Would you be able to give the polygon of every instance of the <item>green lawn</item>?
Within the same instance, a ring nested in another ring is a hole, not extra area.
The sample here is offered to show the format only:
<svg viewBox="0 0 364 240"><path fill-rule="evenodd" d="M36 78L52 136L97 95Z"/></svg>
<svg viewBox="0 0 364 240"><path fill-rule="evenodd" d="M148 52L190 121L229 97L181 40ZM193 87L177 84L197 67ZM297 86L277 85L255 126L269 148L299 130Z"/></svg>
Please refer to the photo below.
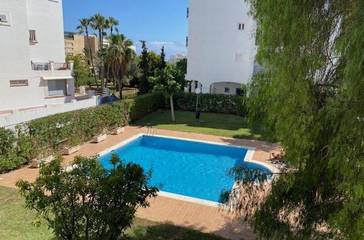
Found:
<svg viewBox="0 0 364 240"><path fill-rule="evenodd" d="M263 135L262 132L252 130L247 125L246 120L242 117L234 115L226 114L206 113L202 113L200 121L195 120L195 113L193 112L176 111L176 122L171 122L170 111L158 110L160 111L155 112L136 122L137 125L151 125L158 129L163 129L181 131L199 133L236 138L255 139L267 140L269 138Z"/></svg>
<svg viewBox="0 0 364 240"><path fill-rule="evenodd" d="M13 240L54 240L53 234L44 223L35 221L36 216L35 213L24 208L24 203L17 190L3 187L0 187L0 239ZM140 219L136 219L132 228L127 231L130 240L225 240L221 238L213 235L203 233L186 228L178 227L168 224L160 224Z"/></svg>

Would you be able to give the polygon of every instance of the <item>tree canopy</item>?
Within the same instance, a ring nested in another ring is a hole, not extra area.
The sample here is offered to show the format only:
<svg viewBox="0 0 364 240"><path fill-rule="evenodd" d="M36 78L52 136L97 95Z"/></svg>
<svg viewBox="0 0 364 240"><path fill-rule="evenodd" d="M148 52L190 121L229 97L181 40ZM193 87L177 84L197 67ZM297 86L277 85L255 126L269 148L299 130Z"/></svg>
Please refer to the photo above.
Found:
<svg viewBox="0 0 364 240"><path fill-rule="evenodd" d="M362 239L364 232L364 72L364 0L304 0L249 0L252 7L252 13L258 23L257 41L258 45L258 60L265 69L264 73L257 75L248 89L251 122L262 121L274 131L275 135L285 149L285 161L297 170L283 175L273 183L271 193L252 219L253 224L262 237L270 239L315 239L319 238Z"/></svg>
<svg viewBox="0 0 364 240"><path fill-rule="evenodd" d="M62 168L60 159L41 167L40 175L34 183L22 181L18 182L16 186L20 187L21 193L25 198L27 207L36 210L37 212L53 230L57 239L72 240L83 239L87 240L96 239L102 239L109 240L122 239L124 230L131 226L137 207L148 207L147 198L155 196L157 189L153 187L148 187L148 176L140 166L135 164L130 163L126 164L122 163L117 155L113 155L111 161L113 166L110 171L100 165L97 158L76 157L73 167L67 170Z"/></svg>

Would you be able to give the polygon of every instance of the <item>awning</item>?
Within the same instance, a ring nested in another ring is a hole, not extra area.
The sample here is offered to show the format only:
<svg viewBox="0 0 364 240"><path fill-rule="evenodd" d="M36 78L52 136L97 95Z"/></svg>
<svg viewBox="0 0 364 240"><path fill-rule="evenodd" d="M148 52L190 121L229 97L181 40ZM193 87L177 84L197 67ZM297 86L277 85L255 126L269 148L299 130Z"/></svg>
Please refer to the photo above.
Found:
<svg viewBox="0 0 364 240"><path fill-rule="evenodd" d="M53 80L64 80L73 79L73 77L71 76L43 76L42 79L46 81Z"/></svg>

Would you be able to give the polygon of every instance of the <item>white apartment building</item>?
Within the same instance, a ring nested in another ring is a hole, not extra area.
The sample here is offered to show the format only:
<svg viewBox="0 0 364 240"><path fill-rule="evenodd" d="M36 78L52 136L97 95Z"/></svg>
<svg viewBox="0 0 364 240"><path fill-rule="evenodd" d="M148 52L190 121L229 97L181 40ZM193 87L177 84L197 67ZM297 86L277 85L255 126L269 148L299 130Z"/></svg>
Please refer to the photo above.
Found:
<svg viewBox="0 0 364 240"><path fill-rule="evenodd" d="M194 82L192 92L197 87L201 88L203 93L230 94L240 94L241 85L249 82L253 75L256 52L255 38L256 28L256 22L249 13L250 9L248 3L242 0L189 0L188 18L189 26L187 45L188 52L187 56L188 60L187 74L186 79Z"/></svg>
<svg viewBox="0 0 364 240"><path fill-rule="evenodd" d="M66 111L61 109L67 103L74 103L74 81L71 70L72 64L65 62L65 52L63 19L62 0L0 0L0 51L1 55L0 62L0 126L8 122L14 123L23 121L20 119L10 121L11 115L22 112L23 120L29 120L38 116L34 115L25 116L24 112L36 109L43 109L39 117L53 113ZM56 106L60 106L58 110L54 110ZM67 105L67 109L73 109L73 108ZM52 111L43 110L53 108ZM3 118L8 118L6 122Z"/></svg>

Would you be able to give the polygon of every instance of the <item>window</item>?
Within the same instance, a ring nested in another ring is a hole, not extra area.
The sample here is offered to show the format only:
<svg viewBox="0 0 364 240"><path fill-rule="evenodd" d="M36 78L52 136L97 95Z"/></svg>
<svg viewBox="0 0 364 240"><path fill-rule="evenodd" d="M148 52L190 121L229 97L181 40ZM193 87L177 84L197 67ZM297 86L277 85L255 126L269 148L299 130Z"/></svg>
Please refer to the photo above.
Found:
<svg viewBox="0 0 364 240"><path fill-rule="evenodd" d="M230 88L226 87L224 90L225 93L230 93Z"/></svg>
<svg viewBox="0 0 364 240"><path fill-rule="evenodd" d="M188 47L189 43L189 39L190 38L186 37L186 47Z"/></svg>
<svg viewBox="0 0 364 240"><path fill-rule="evenodd" d="M189 8L187 8L187 18L189 18Z"/></svg>
<svg viewBox="0 0 364 240"><path fill-rule="evenodd" d="M63 96L67 95L67 87L66 80L51 80L49 81L48 82L48 96Z"/></svg>
<svg viewBox="0 0 364 240"><path fill-rule="evenodd" d="M29 30L29 39L30 43L37 43L36 32L36 30Z"/></svg>
<svg viewBox="0 0 364 240"><path fill-rule="evenodd" d="M5 12L0 12L0 26L10 26L10 17L9 13Z"/></svg>
<svg viewBox="0 0 364 240"><path fill-rule="evenodd" d="M4 14L0 14L0 22L3 23L7 23L8 21L8 19L6 15Z"/></svg>
<svg viewBox="0 0 364 240"><path fill-rule="evenodd" d="M10 87L19 87L28 86L28 80L10 80Z"/></svg>
<svg viewBox="0 0 364 240"><path fill-rule="evenodd" d="M244 30L245 26L243 23L239 23L238 26L238 30Z"/></svg>

